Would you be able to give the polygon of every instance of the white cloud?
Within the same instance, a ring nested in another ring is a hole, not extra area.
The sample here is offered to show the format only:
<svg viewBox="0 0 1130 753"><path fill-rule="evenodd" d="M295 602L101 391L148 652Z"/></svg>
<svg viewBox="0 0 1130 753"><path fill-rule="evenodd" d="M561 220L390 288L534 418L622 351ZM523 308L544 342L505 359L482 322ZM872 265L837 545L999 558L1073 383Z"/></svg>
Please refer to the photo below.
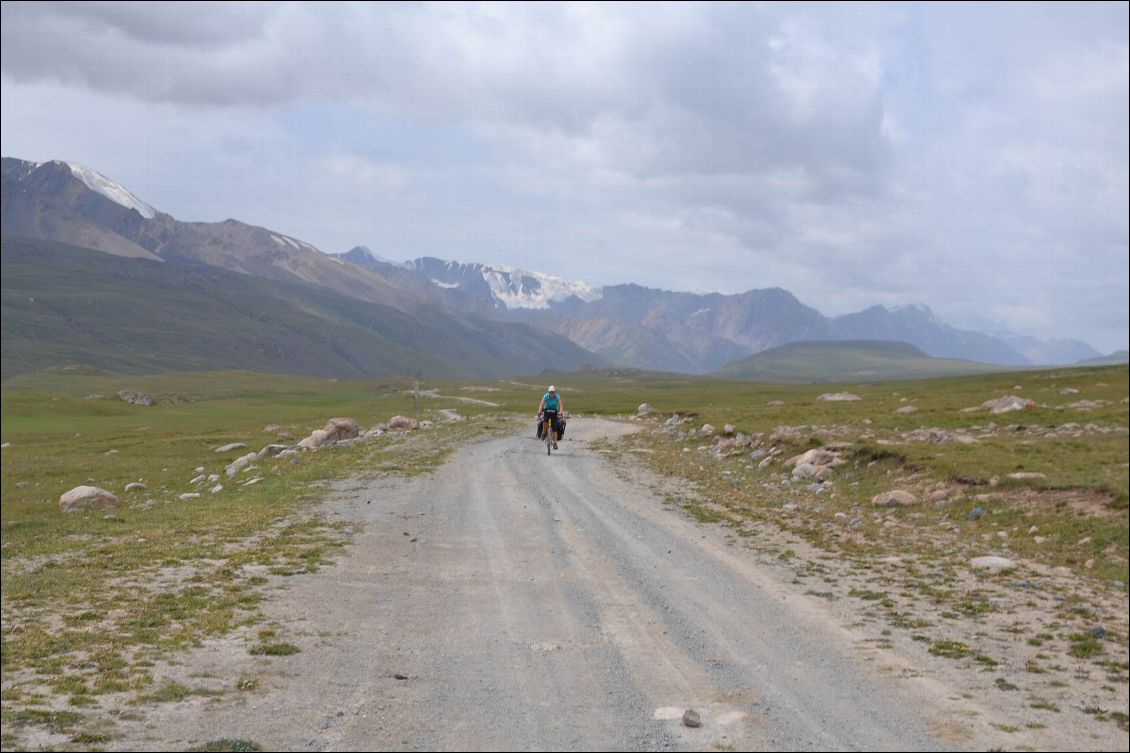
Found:
<svg viewBox="0 0 1130 753"><path fill-rule="evenodd" d="M839 314L873 303L926 302L955 325L991 318L1048 335L1090 338L1102 349L1125 347L1127 335L1128 72L1127 13L1125 5L1057 5L449 4L272 4L5 3L1 12L4 155L76 160L112 177L158 208L188 220L237 217L336 251L361 243L397 259L420 255L491 259L597 283L632 281L672 288L785 287L826 313Z"/></svg>

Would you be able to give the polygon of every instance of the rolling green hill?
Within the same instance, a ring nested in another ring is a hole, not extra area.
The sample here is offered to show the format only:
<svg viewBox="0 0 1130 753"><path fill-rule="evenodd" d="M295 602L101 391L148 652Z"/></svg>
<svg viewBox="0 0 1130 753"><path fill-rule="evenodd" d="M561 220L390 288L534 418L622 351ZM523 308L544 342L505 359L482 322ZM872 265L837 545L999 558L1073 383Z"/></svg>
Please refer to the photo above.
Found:
<svg viewBox="0 0 1130 753"><path fill-rule="evenodd" d="M715 374L720 377L771 382L800 382L879 381L924 378L1003 371L1013 367L996 366L969 361L933 358L911 345L902 342L861 340L857 341L829 341L795 342L767 350L725 366Z"/></svg>
<svg viewBox="0 0 1130 753"><path fill-rule="evenodd" d="M523 324L498 322L473 315L456 316L437 308L421 307L411 315L387 306L364 302L314 285L267 280L204 265L125 258L52 242L4 236L0 241L2 330L3 346L0 374L4 378L70 363L82 363L114 371L141 372L243 369L253 371L343 377L378 377L419 373L432 377L489 376L535 373L549 366L568 370L603 360L561 337L541 332Z"/></svg>

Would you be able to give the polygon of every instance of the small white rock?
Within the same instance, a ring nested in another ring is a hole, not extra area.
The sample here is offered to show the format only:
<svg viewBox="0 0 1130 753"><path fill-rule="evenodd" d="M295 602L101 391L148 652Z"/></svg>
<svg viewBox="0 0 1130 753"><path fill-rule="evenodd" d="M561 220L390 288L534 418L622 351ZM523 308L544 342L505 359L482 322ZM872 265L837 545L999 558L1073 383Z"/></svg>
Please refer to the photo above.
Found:
<svg viewBox="0 0 1130 753"><path fill-rule="evenodd" d="M994 573L1017 568L1016 564L1012 561L1006 558L997 556L983 556L974 558L969 561L969 565L975 569L986 569Z"/></svg>

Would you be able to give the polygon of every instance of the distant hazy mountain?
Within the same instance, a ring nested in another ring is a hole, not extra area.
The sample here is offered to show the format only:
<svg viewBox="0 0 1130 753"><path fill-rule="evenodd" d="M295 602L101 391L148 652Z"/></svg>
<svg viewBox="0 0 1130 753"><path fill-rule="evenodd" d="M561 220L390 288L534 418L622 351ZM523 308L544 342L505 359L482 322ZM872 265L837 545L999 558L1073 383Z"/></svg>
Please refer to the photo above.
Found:
<svg viewBox="0 0 1130 753"><path fill-rule="evenodd" d="M57 241L125 256L208 265L276 281L310 283L360 300L392 307L412 316L420 308L438 307L461 314L474 313L488 320L519 320L556 334L619 365L647 369L706 373L753 354L795 341L879 340L909 343L931 356L1017 366L1038 363L1072 363L1098 353L1080 341L991 335L950 327L925 306L874 307L830 319L780 288L758 289L735 295L672 292L628 284L600 288L538 272L499 265L457 262L426 256L402 263L388 261L359 246L339 256L325 254L307 242L232 219L217 223L185 223L159 211L122 186L89 168L66 162L35 163L7 158L3 160L3 227L5 234Z"/></svg>
<svg viewBox="0 0 1130 753"><path fill-rule="evenodd" d="M776 288L748 291L739 295L703 294L665 291L629 284L596 288L539 273L423 257L403 265L427 278L435 288L464 293L479 304L562 335L616 363L637 368L707 373L731 361L789 342L820 340L887 340L911 343L931 356L1010 365L1028 365L1034 361L1000 338L948 326L923 304L891 308L875 306L858 313L829 318L800 302L790 292ZM1089 353L1087 344L1074 341L1046 342L1035 338L1017 338L1034 356L1064 358L1071 352ZM467 306L465 298L447 305ZM389 270L380 267L381 274L393 279Z"/></svg>
<svg viewBox="0 0 1130 753"><path fill-rule="evenodd" d="M857 313L836 317L833 321L838 339L851 339L890 340L911 343L931 356L962 359L1009 365L1028 365L1030 361L1003 341L985 334L953 328L941 321L927 306L920 304L893 308L874 306Z"/></svg>
<svg viewBox="0 0 1130 753"><path fill-rule="evenodd" d="M1105 356L1101 356L1079 361L1078 365L1094 366L1101 365L1112 365L1125 364L1130 362L1130 351L1124 350L1120 350Z"/></svg>
<svg viewBox="0 0 1130 753"><path fill-rule="evenodd" d="M1000 371L1006 367L949 359L932 358L908 343L889 341L826 341L822 342L796 342L767 350L728 365L717 371L716 375L725 378L775 382L857 382L914 379Z"/></svg>
<svg viewBox="0 0 1130 753"><path fill-rule="evenodd" d="M1002 333L995 336L1007 343L1026 358L1031 363L1041 365L1067 365L1076 363L1087 359L1101 357L1101 353L1085 342L1071 339L1045 339Z"/></svg>
<svg viewBox="0 0 1130 753"><path fill-rule="evenodd" d="M84 363L109 370L130 372L233 369L346 377L422 374L432 377L501 376L538 373L547 367L568 371L602 360L565 339L517 322L492 321L471 313L455 314L436 306L420 306L410 314L388 306L364 302L312 284L274 281L204 265L125 258L48 241L4 236L0 238L0 297L3 377L71 363Z"/></svg>

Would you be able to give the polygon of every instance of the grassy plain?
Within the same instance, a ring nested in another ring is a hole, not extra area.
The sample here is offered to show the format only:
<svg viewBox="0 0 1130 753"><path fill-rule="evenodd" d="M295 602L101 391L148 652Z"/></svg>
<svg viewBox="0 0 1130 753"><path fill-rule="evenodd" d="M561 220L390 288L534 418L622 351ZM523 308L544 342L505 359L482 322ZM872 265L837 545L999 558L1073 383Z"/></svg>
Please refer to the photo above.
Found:
<svg viewBox="0 0 1130 753"><path fill-rule="evenodd" d="M351 381L245 373L195 373L125 376L76 367L6 381L0 391L2 454L3 682L5 749L19 743L12 731L31 726L66 731L76 746L103 732L91 724L105 695L125 694L143 704L172 691L154 687L153 665L206 638L258 623L258 603L272 578L301 576L329 562L349 535L311 513L329 481L356 473L412 474L434 468L458 442L498 431L533 430L533 412L546 383L556 383L571 414L633 418L642 402L653 407L645 431L609 448L645 460L653 469L683 481L695 492L671 501L705 520L719 520L744 537L754 524L770 524L795 533L832 556L910 556L925 564L919 588L961 615L992 607L957 594L949 574L968 556L999 553L1071 573L1081 583L1123 593L1128 579L1128 369L1119 366L983 375L919 381L835 385L862 398L848 403L818 400L828 385L735 382L624 370L542 375L534 379L423 383L419 417L437 420L437 429L303 454L295 462L266 459L232 481L222 471L233 458L273 441L295 442L334 416L352 416L365 427L414 411L410 379ZM837 443L846 461L825 484L794 480L780 461L804 450ZM62 514L58 495L79 484L97 485L120 496L119 507L101 512ZM1064 636L1030 637L1099 664L1109 659L1068 615ZM1038 407L1001 415L965 410L1010 393L1031 399ZM721 449L698 429L704 424L732 424L750 444ZM913 492L921 504L899 509L874 508L871 496L894 487ZM153 408L128 404L115 397L121 388L145 392L159 401ZM973 438L969 443L921 441L923 429ZM878 587L855 595L889 607L894 595ZM284 635L269 634L247 649L288 645ZM190 479L220 473L221 493ZM244 441L248 448L217 455L214 447ZM1111 665L1112 682L1125 683L1126 667ZM452 410L473 420L446 425ZM125 484L139 480L147 489L125 493ZM945 641L935 641L939 656L953 654ZM664 429L673 414L688 420Z"/></svg>

